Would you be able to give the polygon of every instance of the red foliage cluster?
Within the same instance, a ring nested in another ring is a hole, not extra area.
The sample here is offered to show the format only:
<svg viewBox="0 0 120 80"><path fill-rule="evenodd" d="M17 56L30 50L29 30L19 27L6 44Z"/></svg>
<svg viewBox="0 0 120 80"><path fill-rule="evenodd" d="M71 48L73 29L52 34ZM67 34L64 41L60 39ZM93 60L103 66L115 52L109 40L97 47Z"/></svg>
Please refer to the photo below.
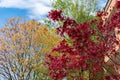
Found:
<svg viewBox="0 0 120 80"><path fill-rule="evenodd" d="M120 79L120 75L113 75L111 76L107 76L106 75L105 80L119 80Z"/></svg>
<svg viewBox="0 0 120 80"><path fill-rule="evenodd" d="M116 4L116 8L119 9L120 7L120 0L117 0Z"/></svg>
<svg viewBox="0 0 120 80"><path fill-rule="evenodd" d="M59 57L54 57L50 55L46 56L48 57L50 61L51 62L47 64L49 65L49 70L51 70L49 73L50 76L55 79L61 79L66 76L66 73L64 69L63 69L66 65L67 60L66 57L63 56L58 58Z"/></svg>
<svg viewBox="0 0 120 80"><path fill-rule="evenodd" d="M96 15L98 17L107 16L109 14L106 12L102 11L98 11Z"/></svg>
<svg viewBox="0 0 120 80"><path fill-rule="evenodd" d="M52 20L56 21L61 20L63 21L63 25L62 26L57 28L57 33L61 35L61 36L68 35L71 41L70 43L65 39L62 41L61 41L59 45L52 50L54 52L59 52L63 54L60 56L56 56L48 55L47 57L48 61L46 62L48 66L50 71L49 74L53 79L58 80L68 76L74 77L68 74L69 70L75 70L83 72L84 71L90 70L90 74L96 74L101 71L103 71L103 65L107 65L104 59L105 56L109 56L115 54L116 54L115 47L114 45L117 44L119 45L115 35L114 29L117 27L118 28L120 28L120 16L119 18L120 12L115 13L108 22L107 24L103 24L103 20L102 19L98 20L96 19L86 23L78 24L77 25L76 21L69 18L66 18L62 16L61 11L55 11L57 10L50 12L49 16ZM76 80L80 80L84 77L79 76ZM101 14L97 15L98 16L102 16L102 14L104 15L103 11ZM94 80L96 79L92 79L96 76L91 76L91 79ZM108 78L105 79L108 80ZM74 79L76 79L75 77Z"/></svg>
<svg viewBox="0 0 120 80"><path fill-rule="evenodd" d="M60 10L51 10L53 11L49 12L49 17L54 21L63 20L64 19L61 14L62 14L62 11Z"/></svg>

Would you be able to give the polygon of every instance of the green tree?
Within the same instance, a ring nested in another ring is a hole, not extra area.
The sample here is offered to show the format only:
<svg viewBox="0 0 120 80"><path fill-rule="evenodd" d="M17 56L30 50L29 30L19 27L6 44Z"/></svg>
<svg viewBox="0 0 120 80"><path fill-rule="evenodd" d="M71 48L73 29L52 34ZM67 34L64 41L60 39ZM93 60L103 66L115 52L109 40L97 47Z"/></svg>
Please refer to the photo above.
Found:
<svg viewBox="0 0 120 80"><path fill-rule="evenodd" d="M77 23L80 23L88 21L92 19L93 19L93 15L97 10L97 0L56 0L53 2L53 6L55 10L56 9L62 10L64 15L68 17L68 16L77 21Z"/></svg>
<svg viewBox="0 0 120 80"><path fill-rule="evenodd" d="M98 5L97 7L98 1L99 0L53 0L52 5L53 9L60 10L64 11L63 12L63 15L67 17L69 16L69 17L73 19L78 23L87 22L93 19L94 17L95 19L94 15L97 11L98 9ZM49 20L45 20L45 22L48 26L52 27L55 26L55 27L59 25L60 23L55 24L55 23L48 19Z"/></svg>

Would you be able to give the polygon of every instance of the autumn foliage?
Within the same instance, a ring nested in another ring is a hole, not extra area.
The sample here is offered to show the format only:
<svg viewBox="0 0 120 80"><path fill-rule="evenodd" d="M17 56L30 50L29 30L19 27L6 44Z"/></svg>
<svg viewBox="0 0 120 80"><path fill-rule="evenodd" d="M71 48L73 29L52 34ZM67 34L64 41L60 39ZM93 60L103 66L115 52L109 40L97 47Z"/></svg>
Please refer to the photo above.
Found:
<svg viewBox="0 0 120 80"><path fill-rule="evenodd" d="M49 13L49 17L54 21L60 21L64 23L58 27L56 30L58 35L61 35L65 39L61 41L59 45L52 49L52 52L59 52L60 56L53 56L52 53L46 57L49 60L45 63L48 65L49 69L49 74L51 77L52 78L56 80L63 80L61 79L66 78L69 80L88 80L86 79L93 80L111 80L115 79L116 80L120 79L120 78L118 75L117 70L119 65L115 60L111 59L112 56L116 56L119 55L118 48L116 48L116 46L120 46L118 37L119 31L115 31L115 29L119 30L120 28L120 12L118 12L114 13L110 19L109 19L105 25L104 20L101 19L103 18L101 17L106 16L106 12L99 12L96 17L96 19L92 20L92 21L79 24L76 23L76 21L68 17L64 17L62 14L61 10L53 10ZM110 64L104 60L106 56L112 61L112 64ZM113 67L110 66L115 66Z"/></svg>
<svg viewBox="0 0 120 80"><path fill-rule="evenodd" d="M0 29L1 32L0 33L1 34L0 39L0 73L1 77L2 77L7 80L48 80L49 78L47 74L48 71L46 67L45 69L44 62L44 56L49 53L54 46L58 44L61 39L60 37L54 34L54 29L50 29L45 26L46 25L40 24L40 23L33 20L29 21L25 21L25 20L19 17L17 18L13 18L9 19L5 26L5 27Z"/></svg>
<svg viewBox="0 0 120 80"><path fill-rule="evenodd" d="M117 0L116 4L116 8L119 9L120 7L120 0Z"/></svg>
<svg viewBox="0 0 120 80"><path fill-rule="evenodd" d="M75 20L70 17L66 17L62 12L62 10L52 10L48 15L50 19L54 22L58 22L60 26L55 29L53 28L49 28L46 26L34 20L27 21L19 17L17 18L13 18L9 19L7 23L6 22L5 27L0 29L0 77L2 77L6 80L61 80L65 79L70 80L119 80L120 78L119 72L120 68L120 48L119 50L120 44L120 11L119 12L120 6L120 2L119 0L116 2L116 6L115 8L116 12L112 14L109 18L110 19L103 19L107 14L107 12L101 11L97 13L94 19L86 22L82 22L78 21Z"/></svg>

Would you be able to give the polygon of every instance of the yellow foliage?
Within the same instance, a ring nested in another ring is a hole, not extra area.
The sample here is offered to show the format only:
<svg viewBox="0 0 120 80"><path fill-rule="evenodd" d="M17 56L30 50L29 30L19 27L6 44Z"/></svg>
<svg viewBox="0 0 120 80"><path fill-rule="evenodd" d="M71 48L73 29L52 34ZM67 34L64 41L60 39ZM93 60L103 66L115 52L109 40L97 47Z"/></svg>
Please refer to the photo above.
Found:
<svg viewBox="0 0 120 80"><path fill-rule="evenodd" d="M42 27L39 29L38 30L36 34L33 39L36 39L35 44L39 45L43 45L42 46L41 52L46 53L50 53L51 49L59 44L60 40L62 40L62 38L61 38L57 35L54 33L53 34L53 29L50 29L46 27Z"/></svg>
<svg viewBox="0 0 120 80"><path fill-rule="evenodd" d="M1 50L6 50L6 48L5 44L2 44L1 46Z"/></svg>
<svg viewBox="0 0 120 80"><path fill-rule="evenodd" d="M17 68L13 67L12 70L15 74L16 70L17 72Z"/></svg>
<svg viewBox="0 0 120 80"><path fill-rule="evenodd" d="M27 75L27 71L28 73L30 68L31 70L32 71L37 72L39 71L39 73L35 75L39 76L44 74L43 73L47 73L47 69L45 67L43 63L45 61L40 61L44 59L43 57L47 54L51 52L51 49L59 44L59 43L62 39L61 37L55 34L55 30L47 27L41 24L40 23L33 20L26 22L25 21L25 20L19 17L18 19L12 18L8 21L6 27L2 28L1 31L3 34L1 38L0 36L0 43L1 41L0 48L0 52L6 55L1 55L9 62L4 62L5 64L9 64L7 65L5 65L9 68L11 67L11 72L14 72L16 76L19 77L21 76L16 75L16 72L20 72L20 74L18 75ZM59 56L58 53L54 53L54 55ZM13 65L14 66L11 66L9 67L9 65ZM41 70L42 72L41 74L40 72ZM29 74L32 75L32 73ZM17 67L14 67L15 66ZM21 69L22 68L24 69Z"/></svg>
<svg viewBox="0 0 120 80"><path fill-rule="evenodd" d="M26 59L21 59L20 62L21 65L24 66L28 65L28 60Z"/></svg>
<svg viewBox="0 0 120 80"><path fill-rule="evenodd" d="M4 39L0 38L0 42L1 41Z"/></svg>

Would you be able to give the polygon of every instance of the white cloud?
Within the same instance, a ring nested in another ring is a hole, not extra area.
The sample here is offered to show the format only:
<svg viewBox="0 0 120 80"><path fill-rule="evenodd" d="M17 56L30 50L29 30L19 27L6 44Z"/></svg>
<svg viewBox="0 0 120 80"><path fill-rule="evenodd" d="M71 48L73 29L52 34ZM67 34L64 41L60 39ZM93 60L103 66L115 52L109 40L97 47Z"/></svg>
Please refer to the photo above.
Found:
<svg viewBox="0 0 120 80"><path fill-rule="evenodd" d="M40 17L40 15L44 16L45 15L49 12L48 11L52 10L51 9L51 7L48 7L43 4L36 3L38 4L35 4L33 8L30 10L29 11L30 15L28 15L32 18L36 18Z"/></svg>
<svg viewBox="0 0 120 80"><path fill-rule="evenodd" d="M0 8L14 8L25 9L29 12L28 13L29 18L33 19L37 19L40 20L44 18L47 13L51 10L51 1L53 0L0 0ZM103 8L105 5L107 0L99 0L99 8Z"/></svg>
<svg viewBox="0 0 120 80"><path fill-rule="evenodd" d="M1 0L0 3L0 7L3 8L16 8L29 10L28 11L29 14L27 15L31 18L36 18L34 19L38 18L36 19L42 19L39 17L44 16L51 10L51 0Z"/></svg>

